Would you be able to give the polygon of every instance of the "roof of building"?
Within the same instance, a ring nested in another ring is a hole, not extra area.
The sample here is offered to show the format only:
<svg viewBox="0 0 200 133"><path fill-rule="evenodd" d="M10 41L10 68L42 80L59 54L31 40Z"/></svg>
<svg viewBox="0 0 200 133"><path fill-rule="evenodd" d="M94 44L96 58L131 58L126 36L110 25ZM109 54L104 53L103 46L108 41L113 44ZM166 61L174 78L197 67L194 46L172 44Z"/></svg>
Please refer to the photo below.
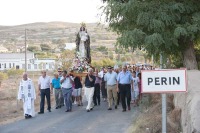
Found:
<svg viewBox="0 0 200 133"><path fill-rule="evenodd" d="M8 49L2 46L0 46L0 51L8 51Z"/></svg>
<svg viewBox="0 0 200 133"><path fill-rule="evenodd" d="M64 49L66 49L71 50L76 48L76 43L65 43L66 45Z"/></svg>
<svg viewBox="0 0 200 133"><path fill-rule="evenodd" d="M25 53L0 53L0 59L21 59L25 58ZM34 58L34 53L27 53L27 59L31 59Z"/></svg>

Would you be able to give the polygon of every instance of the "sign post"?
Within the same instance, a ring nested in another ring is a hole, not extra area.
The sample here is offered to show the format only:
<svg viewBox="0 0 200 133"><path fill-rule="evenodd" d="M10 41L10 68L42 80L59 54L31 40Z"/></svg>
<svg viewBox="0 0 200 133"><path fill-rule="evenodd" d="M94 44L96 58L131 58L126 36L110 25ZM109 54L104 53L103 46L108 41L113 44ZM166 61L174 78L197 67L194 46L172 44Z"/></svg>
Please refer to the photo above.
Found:
<svg viewBox="0 0 200 133"><path fill-rule="evenodd" d="M162 96L162 133L166 133L167 131L167 115L166 112L167 104L166 100L167 102L166 98L166 94L165 93L161 94ZM160 53L160 69L164 68L163 67L163 62L162 53Z"/></svg>
<svg viewBox="0 0 200 133"><path fill-rule="evenodd" d="M142 70L142 93L161 93L162 95L162 133L166 133L167 131L167 116L166 112L167 108L166 99L166 93L181 92L186 92L187 90L187 84L186 73L186 69L161 69L159 70Z"/></svg>

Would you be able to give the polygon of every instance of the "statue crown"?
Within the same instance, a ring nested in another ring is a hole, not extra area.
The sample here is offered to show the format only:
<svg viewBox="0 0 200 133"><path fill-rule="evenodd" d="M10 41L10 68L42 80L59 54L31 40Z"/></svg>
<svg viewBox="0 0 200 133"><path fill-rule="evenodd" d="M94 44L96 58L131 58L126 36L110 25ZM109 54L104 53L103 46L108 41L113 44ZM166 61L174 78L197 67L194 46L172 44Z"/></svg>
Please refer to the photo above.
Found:
<svg viewBox="0 0 200 133"><path fill-rule="evenodd" d="M83 22L80 24L82 25L80 26L85 28L86 26L87 25Z"/></svg>

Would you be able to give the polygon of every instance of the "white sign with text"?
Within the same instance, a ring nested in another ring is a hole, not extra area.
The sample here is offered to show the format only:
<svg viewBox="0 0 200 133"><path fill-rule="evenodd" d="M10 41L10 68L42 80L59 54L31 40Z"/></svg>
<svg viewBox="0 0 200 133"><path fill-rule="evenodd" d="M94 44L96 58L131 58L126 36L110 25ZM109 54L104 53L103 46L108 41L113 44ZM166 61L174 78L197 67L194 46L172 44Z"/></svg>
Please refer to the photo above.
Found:
<svg viewBox="0 0 200 133"><path fill-rule="evenodd" d="M186 69L166 69L162 70L163 69L159 70L142 70L141 75L142 73L142 82L141 80L142 93L157 93L174 92L186 92L187 90L187 84L186 73Z"/></svg>

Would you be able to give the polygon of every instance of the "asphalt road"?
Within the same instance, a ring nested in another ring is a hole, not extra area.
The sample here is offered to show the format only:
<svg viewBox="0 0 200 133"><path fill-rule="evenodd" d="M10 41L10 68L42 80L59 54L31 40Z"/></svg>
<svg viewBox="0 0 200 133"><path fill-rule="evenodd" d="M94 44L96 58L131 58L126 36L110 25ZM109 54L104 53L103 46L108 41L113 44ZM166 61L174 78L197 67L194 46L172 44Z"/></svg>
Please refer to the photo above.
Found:
<svg viewBox="0 0 200 133"><path fill-rule="evenodd" d="M131 111L122 112L122 108L120 104L117 109L110 110L112 111L107 110L107 102L101 102L101 106L95 106L95 108L90 112L86 112L85 107L86 106L86 102L84 102L84 106L82 106L78 107L77 105L73 105L73 107L72 112L65 112L65 108L63 107L60 109L53 109L52 112L45 112L44 114L38 115L38 114L33 118L20 120L16 122L0 126L0 133L127 133L129 128L132 123L133 125L133 120L137 117L138 111L139 113L138 108L134 108L132 107Z"/></svg>

